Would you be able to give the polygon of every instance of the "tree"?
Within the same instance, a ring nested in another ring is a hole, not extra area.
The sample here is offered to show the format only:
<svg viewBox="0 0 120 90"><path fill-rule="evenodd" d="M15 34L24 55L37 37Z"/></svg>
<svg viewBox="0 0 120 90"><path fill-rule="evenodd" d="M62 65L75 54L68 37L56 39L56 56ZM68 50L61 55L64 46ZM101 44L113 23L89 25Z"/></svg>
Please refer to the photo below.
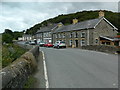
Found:
<svg viewBox="0 0 120 90"><path fill-rule="evenodd" d="M13 35L13 34L12 30L8 29L7 30L6 28L4 33Z"/></svg>
<svg viewBox="0 0 120 90"><path fill-rule="evenodd" d="M18 40L18 37L22 37L23 33L24 32L20 32L17 31L13 32L13 36L15 37L12 37L16 40Z"/></svg>
<svg viewBox="0 0 120 90"><path fill-rule="evenodd" d="M7 33L3 33L2 36L2 42L11 43L12 43L13 37L12 35Z"/></svg>
<svg viewBox="0 0 120 90"><path fill-rule="evenodd" d="M12 30L8 29L5 29L4 33L2 35L2 42L11 43L12 43L13 37L14 37L13 34Z"/></svg>

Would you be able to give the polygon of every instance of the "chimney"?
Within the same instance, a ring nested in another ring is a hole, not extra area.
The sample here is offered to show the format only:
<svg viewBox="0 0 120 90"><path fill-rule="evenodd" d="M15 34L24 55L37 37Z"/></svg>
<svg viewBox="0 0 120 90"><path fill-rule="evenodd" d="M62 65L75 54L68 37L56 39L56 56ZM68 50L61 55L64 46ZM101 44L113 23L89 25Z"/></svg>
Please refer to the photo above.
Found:
<svg viewBox="0 0 120 90"><path fill-rule="evenodd" d="M102 17L104 17L104 12L100 10L99 14L99 18Z"/></svg>
<svg viewBox="0 0 120 90"><path fill-rule="evenodd" d="M73 24L74 24L78 23L78 19L74 18L76 19L73 19Z"/></svg>
<svg viewBox="0 0 120 90"><path fill-rule="evenodd" d="M58 27L60 27L64 25L60 22L59 24L58 22Z"/></svg>

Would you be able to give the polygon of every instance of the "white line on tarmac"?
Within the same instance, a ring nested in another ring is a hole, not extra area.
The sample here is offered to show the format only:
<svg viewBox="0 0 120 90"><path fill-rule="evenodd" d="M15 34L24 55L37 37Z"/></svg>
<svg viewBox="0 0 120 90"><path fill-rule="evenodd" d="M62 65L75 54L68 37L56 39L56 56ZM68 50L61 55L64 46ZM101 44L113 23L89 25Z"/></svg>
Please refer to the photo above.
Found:
<svg viewBox="0 0 120 90"><path fill-rule="evenodd" d="M49 84L48 79L47 70L46 65L44 52L42 50L43 59L44 71L45 78L46 82L46 88L49 88Z"/></svg>

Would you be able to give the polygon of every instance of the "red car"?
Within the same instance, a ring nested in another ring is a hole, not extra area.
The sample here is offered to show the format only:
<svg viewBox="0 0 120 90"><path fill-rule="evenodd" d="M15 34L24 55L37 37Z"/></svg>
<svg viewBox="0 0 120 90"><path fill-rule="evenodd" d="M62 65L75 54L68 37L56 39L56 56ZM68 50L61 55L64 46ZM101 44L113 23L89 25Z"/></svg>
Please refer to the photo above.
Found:
<svg viewBox="0 0 120 90"><path fill-rule="evenodd" d="M42 45L45 47L47 47L47 44Z"/></svg>
<svg viewBox="0 0 120 90"><path fill-rule="evenodd" d="M53 44L49 43L48 44L44 44L44 47L53 47Z"/></svg>

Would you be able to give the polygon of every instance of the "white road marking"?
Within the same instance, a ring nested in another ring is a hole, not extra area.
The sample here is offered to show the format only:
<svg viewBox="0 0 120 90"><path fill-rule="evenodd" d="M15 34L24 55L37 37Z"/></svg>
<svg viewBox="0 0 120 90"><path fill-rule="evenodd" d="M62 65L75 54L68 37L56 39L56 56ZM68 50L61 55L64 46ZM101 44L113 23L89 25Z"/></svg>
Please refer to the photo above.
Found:
<svg viewBox="0 0 120 90"><path fill-rule="evenodd" d="M46 65L44 52L42 50L43 59L44 71L45 78L46 82L46 88L49 88L49 84L48 79L47 70Z"/></svg>

